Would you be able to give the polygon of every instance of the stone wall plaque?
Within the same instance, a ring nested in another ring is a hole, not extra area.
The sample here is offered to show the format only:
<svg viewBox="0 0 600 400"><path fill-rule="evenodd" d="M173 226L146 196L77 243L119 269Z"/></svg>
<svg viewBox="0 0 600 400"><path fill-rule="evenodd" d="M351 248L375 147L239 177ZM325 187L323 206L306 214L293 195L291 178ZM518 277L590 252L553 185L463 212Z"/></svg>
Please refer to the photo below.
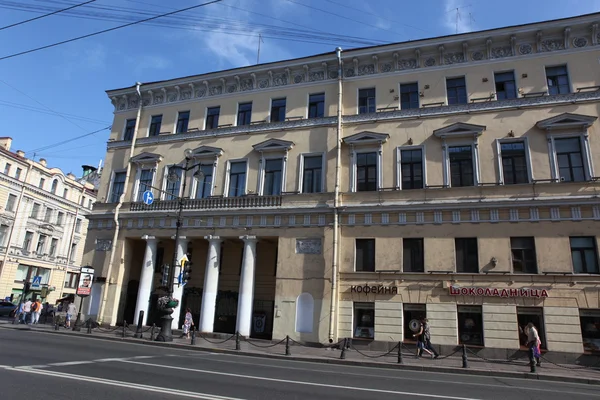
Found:
<svg viewBox="0 0 600 400"><path fill-rule="evenodd" d="M317 238L315 239L296 239L296 254L322 254L322 243L321 239Z"/></svg>
<svg viewBox="0 0 600 400"><path fill-rule="evenodd" d="M112 240L110 239L97 239L96 242L96 251L110 251L112 246Z"/></svg>

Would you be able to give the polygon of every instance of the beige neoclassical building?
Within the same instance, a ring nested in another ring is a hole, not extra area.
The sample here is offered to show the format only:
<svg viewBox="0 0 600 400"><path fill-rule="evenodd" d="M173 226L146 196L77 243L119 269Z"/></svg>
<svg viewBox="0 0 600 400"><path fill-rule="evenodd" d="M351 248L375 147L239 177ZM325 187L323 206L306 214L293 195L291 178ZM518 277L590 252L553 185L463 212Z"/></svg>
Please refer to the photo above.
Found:
<svg viewBox="0 0 600 400"><path fill-rule="evenodd" d="M99 270L98 295L92 297L92 308L103 322L137 321L139 310L145 311L145 324L155 322L162 267L189 252L194 267L190 282L174 291L183 301L176 315L189 306L203 332L239 332L255 337L291 338L323 343L348 336L369 343L411 341L416 319L428 317L435 344L450 346L465 344L493 349L518 349L525 343L520 329L531 321L539 327L544 349L572 353L592 352L600 349L600 282L598 253L600 152L598 51L600 47L600 13L555 21L344 51L132 86L106 92L116 108L98 201L91 216L84 261ZM184 198L179 242L174 241L180 197ZM153 192L153 204L144 204L146 190ZM194 167L184 174L178 166Z"/></svg>

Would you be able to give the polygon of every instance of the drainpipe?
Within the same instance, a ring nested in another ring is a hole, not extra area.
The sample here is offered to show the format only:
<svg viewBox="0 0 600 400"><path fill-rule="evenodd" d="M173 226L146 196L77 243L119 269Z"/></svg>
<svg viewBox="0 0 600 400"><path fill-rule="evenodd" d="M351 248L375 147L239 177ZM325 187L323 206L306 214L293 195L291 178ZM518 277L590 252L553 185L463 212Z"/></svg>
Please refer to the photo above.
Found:
<svg viewBox="0 0 600 400"><path fill-rule="evenodd" d="M342 51L341 47L337 47L336 53L338 64L338 104L337 115L336 160L335 179L334 202L333 240L332 274L331 287L331 299L329 325L329 342L333 343L337 335L336 322L336 314L338 307L338 264L339 242L339 223L340 189L341 159L342 123L342 104L343 87L342 83L343 76L342 59L341 55Z"/></svg>
<svg viewBox="0 0 600 400"><path fill-rule="evenodd" d="M114 262L120 228L119 221L119 211L122 206L127 193L128 184L131 171L131 162L128 160L127 164L124 188L114 212L114 223L115 229L112 241L111 250L107 272L105 285L103 286L102 299L99 307L97 320L98 319L100 323L104 321L104 316L106 303L111 282L111 275ZM136 84L136 91L138 95L138 108L133 137L131 143L129 157L132 158L136 142L141 115L143 101L140 88L142 83L138 82Z"/></svg>
<svg viewBox="0 0 600 400"><path fill-rule="evenodd" d="M2 276L2 272L5 270L13 236L17 222L20 221L18 215L21 207L22 199L24 195L24 192L28 183L29 172L33 169L33 164L28 163L28 167L26 171L25 175L16 205L15 217L12 224L6 244L6 248L2 263L0 266L0 277ZM28 218L22 218L25 220Z"/></svg>

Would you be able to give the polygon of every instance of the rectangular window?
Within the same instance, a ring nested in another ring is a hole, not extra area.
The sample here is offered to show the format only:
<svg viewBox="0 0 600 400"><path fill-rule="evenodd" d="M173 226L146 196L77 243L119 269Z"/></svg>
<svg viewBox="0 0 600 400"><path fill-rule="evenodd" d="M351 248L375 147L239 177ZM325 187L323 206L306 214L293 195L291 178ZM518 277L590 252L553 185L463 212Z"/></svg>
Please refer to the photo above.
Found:
<svg viewBox="0 0 600 400"><path fill-rule="evenodd" d="M75 232L80 234L82 226L82 221L81 219L77 219L75 225Z"/></svg>
<svg viewBox="0 0 600 400"><path fill-rule="evenodd" d="M17 200L17 196L12 194L9 194L6 205L5 210L9 212L14 212L15 210Z"/></svg>
<svg viewBox="0 0 600 400"><path fill-rule="evenodd" d="M354 316L353 331L353 337L360 339L374 339L374 332L375 312L374 303L355 302L353 316Z"/></svg>
<svg viewBox="0 0 600 400"><path fill-rule="evenodd" d="M219 125L220 106L216 106L218 107L211 107L207 108L206 125L205 129L217 129Z"/></svg>
<svg viewBox="0 0 600 400"><path fill-rule="evenodd" d="M6 163L5 165L4 172L5 175L9 175L11 167L11 164L10 163Z"/></svg>
<svg viewBox="0 0 600 400"><path fill-rule="evenodd" d="M44 218L44 222L49 223L51 222L52 214L53 214L53 210L50 208L46 208L46 210Z"/></svg>
<svg viewBox="0 0 600 400"><path fill-rule="evenodd" d="M597 353L600 352L600 310L586 309L580 309L580 321L584 351Z"/></svg>
<svg viewBox="0 0 600 400"><path fill-rule="evenodd" d="M471 146L451 146L449 149L449 156L451 179L451 186L455 187L474 186L473 155Z"/></svg>
<svg viewBox="0 0 600 400"><path fill-rule="evenodd" d="M20 180L22 172L22 169L18 167L17 166L15 174L15 178L18 180Z"/></svg>
<svg viewBox="0 0 600 400"><path fill-rule="evenodd" d="M308 118L320 118L324 117L324 107L325 93L320 93L318 94L312 94L309 96L308 113Z"/></svg>
<svg viewBox="0 0 600 400"><path fill-rule="evenodd" d="M56 223L58 226L62 226L64 223L64 217L66 215L62 212L58 212L57 215Z"/></svg>
<svg viewBox="0 0 600 400"><path fill-rule="evenodd" d="M162 122L162 115L155 115L151 117L151 119L149 129L149 134L148 134L150 137L154 136L158 136L160 134Z"/></svg>
<svg viewBox="0 0 600 400"><path fill-rule="evenodd" d="M194 198L206 198L210 197L212 192L213 178L213 163L209 164L203 164L199 166L199 169L202 173L201 178L197 180L196 194Z"/></svg>
<svg viewBox="0 0 600 400"><path fill-rule="evenodd" d="M172 167L167 167L167 172L165 186L165 200L175 200L179 198L180 190L182 181L183 171L181 168L170 166ZM149 190L140 187L140 191L142 191Z"/></svg>
<svg viewBox="0 0 600 400"><path fill-rule="evenodd" d="M536 257L535 242L533 237L510 237L511 247L513 271L515 273L537 274L537 262Z"/></svg>
<svg viewBox="0 0 600 400"><path fill-rule="evenodd" d="M357 191L375 191L378 189L377 174L377 152L371 152L367 153L356 153Z"/></svg>
<svg viewBox="0 0 600 400"><path fill-rule="evenodd" d="M58 187L58 182L57 180L53 180L51 186L51 192L52 194L56 194L56 191Z"/></svg>
<svg viewBox="0 0 600 400"><path fill-rule="evenodd" d="M401 169L401 187L403 190L408 189L420 189L424 187L423 166L423 158L422 149L408 149L400 151Z"/></svg>
<svg viewBox="0 0 600 400"><path fill-rule="evenodd" d="M69 262L73 263L76 258L77 249L77 245L76 243L72 243L71 248L70 256L69 258Z"/></svg>
<svg viewBox="0 0 600 400"><path fill-rule="evenodd" d="M465 78L463 77L456 78L446 79L446 87L447 91L448 105L461 104L467 104L467 96Z"/></svg>
<svg viewBox="0 0 600 400"><path fill-rule="evenodd" d="M67 199L68 197L68 189L64 189L63 192L63 198Z"/></svg>
<svg viewBox="0 0 600 400"><path fill-rule="evenodd" d="M154 169L141 169L139 179L139 184L137 194L137 200L135 200L139 202L143 200L143 193L147 190L151 190L153 181L154 173Z"/></svg>
<svg viewBox="0 0 600 400"><path fill-rule="evenodd" d="M502 165L503 181L504 185L515 184L529 183L525 145L525 141L516 141L518 142L500 143L500 154Z"/></svg>
<svg viewBox="0 0 600 400"><path fill-rule="evenodd" d="M459 273L479 273L478 249L477 238L456 238L455 241L456 263L456 271Z"/></svg>
<svg viewBox="0 0 600 400"><path fill-rule="evenodd" d="M246 194L246 162L242 161L243 162L234 162L230 164L229 183L228 197L235 197L242 196Z"/></svg>
<svg viewBox="0 0 600 400"><path fill-rule="evenodd" d="M537 331L541 342L541 348L546 349L544 320L543 315L543 309L536 307L517 307L517 316L520 346L525 349L528 342L528 338L526 328L529 323L532 323Z"/></svg>
<svg viewBox="0 0 600 400"><path fill-rule="evenodd" d="M419 109L419 98L418 83L407 83L400 85L400 103L401 109Z"/></svg>
<svg viewBox="0 0 600 400"><path fill-rule="evenodd" d="M424 247L422 238L403 238L403 272L424 272Z"/></svg>
<svg viewBox="0 0 600 400"><path fill-rule="evenodd" d="M403 304L403 314L404 338L406 341L413 342L417 340L412 336L420 331L421 324L419 323L422 319L427 317L426 308L426 304Z"/></svg>
<svg viewBox="0 0 600 400"><path fill-rule="evenodd" d="M286 98L279 99L273 99L271 105L271 116L270 122L280 122L285 121L286 115Z"/></svg>
<svg viewBox="0 0 600 400"><path fill-rule="evenodd" d="M118 203L121 195L124 193L126 174L125 172L118 172L114 174L114 175L111 193L110 202L114 203Z"/></svg>
<svg viewBox="0 0 600 400"><path fill-rule="evenodd" d="M480 346L484 346L484 344L482 310L482 306L463 306L459 305L457 308L458 316L458 324L459 344Z"/></svg>
<svg viewBox="0 0 600 400"><path fill-rule="evenodd" d="M93 206L93 201L92 199L88 199L88 208L91 210Z"/></svg>
<svg viewBox="0 0 600 400"><path fill-rule="evenodd" d="M280 195L282 190L282 177L283 159L271 159L265 161L264 184L263 195Z"/></svg>
<svg viewBox="0 0 600 400"><path fill-rule="evenodd" d="M237 126L251 125L252 103L250 102L247 103L240 103L238 106L237 122Z"/></svg>
<svg viewBox="0 0 600 400"><path fill-rule="evenodd" d="M570 87L568 74L566 66L557 66L553 67L546 67L546 74L548 90L548 95L566 94L570 93Z"/></svg>
<svg viewBox="0 0 600 400"><path fill-rule="evenodd" d="M79 282L79 274L74 272L67 272L65 275L64 287L70 289L77 288L78 280Z"/></svg>
<svg viewBox="0 0 600 400"><path fill-rule="evenodd" d="M125 129L124 131L123 140L128 141L132 140L133 139L134 131L135 131L136 119L128 119L127 121L126 119Z"/></svg>
<svg viewBox="0 0 600 400"><path fill-rule="evenodd" d="M355 266L355 271L360 272L375 272L375 239L355 239L355 251L356 255Z"/></svg>
<svg viewBox="0 0 600 400"><path fill-rule="evenodd" d="M33 232L28 232L30 231L26 232L23 244L22 250L27 252L30 251L33 238Z"/></svg>
<svg viewBox="0 0 600 400"><path fill-rule="evenodd" d="M305 156L303 159L303 172L302 193L318 193L322 192L322 156Z"/></svg>
<svg viewBox="0 0 600 400"><path fill-rule="evenodd" d="M571 251L574 273L591 274L596 274L600 273L598 263L598 254L594 237L570 237L570 241Z"/></svg>
<svg viewBox="0 0 600 400"><path fill-rule="evenodd" d="M568 138L554 139L554 144L559 173L560 181L573 182L580 182L585 181L585 171L583 161L584 160L581 145L581 141L579 137L572 137Z"/></svg>
<svg viewBox="0 0 600 400"><path fill-rule="evenodd" d="M45 180L44 178L40 178L39 185L38 184L39 188L44 189L45 184Z"/></svg>
<svg viewBox="0 0 600 400"><path fill-rule="evenodd" d="M56 238L52 238L49 251L49 255L53 257L56 256L56 253L58 245L58 239Z"/></svg>
<svg viewBox="0 0 600 400"><path fill-rule="evenodd" d="M370 88L368 89L359 89L358 100L359 110L359 114L372 113L376 112L376 96L375 98L376 93L375 88Z"/></svg>
<svg viewBox="0 0 600 400"><path fill-rule="evenodd" d="M6 243L8 236L9 226L7 225L0 225L0 247L4 247L6 244Z"/></svg>
<svg viewBox="0 0 600 400"><path fill-rule="evenodd" d="M45 248L47 237L46 235L39 235L38 241L36 249L36 254L41 255L43 254Z"/></svg>
<svg viewBox="0 0 600 400"><path fill-rule="evenodd" d="M176 132L174 133L184 133L188 131L189 120L190 116L190 112L188 111L178 112L178 117L176 125Z"/></svg>
<svg viewBox="0 0 600 400"><path fill-rule="evenodd" d="M514 74L514 71L507 72L494 73L496 96L496 100L515 99L517 96L517 91Z"/></svg>

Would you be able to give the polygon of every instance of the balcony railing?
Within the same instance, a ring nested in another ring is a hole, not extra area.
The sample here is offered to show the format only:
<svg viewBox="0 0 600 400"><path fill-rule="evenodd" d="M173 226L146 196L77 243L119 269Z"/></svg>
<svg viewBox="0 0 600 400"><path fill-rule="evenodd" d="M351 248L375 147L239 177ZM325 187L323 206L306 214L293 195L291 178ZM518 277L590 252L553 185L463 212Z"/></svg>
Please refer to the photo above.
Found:
<svg viewBox="0 0 600 400"><path fill-rule="evenodd" d="M199 199L185 199L183 203L183 210L189 210L220 209L259 208L264 208L281 207L282 203L282 196L253 196L231 197L215 197ZM175 200L169 201L157 201L148 206L141 202L131 203L130 211L173 211L179 209L179 201Z"/></svg>

